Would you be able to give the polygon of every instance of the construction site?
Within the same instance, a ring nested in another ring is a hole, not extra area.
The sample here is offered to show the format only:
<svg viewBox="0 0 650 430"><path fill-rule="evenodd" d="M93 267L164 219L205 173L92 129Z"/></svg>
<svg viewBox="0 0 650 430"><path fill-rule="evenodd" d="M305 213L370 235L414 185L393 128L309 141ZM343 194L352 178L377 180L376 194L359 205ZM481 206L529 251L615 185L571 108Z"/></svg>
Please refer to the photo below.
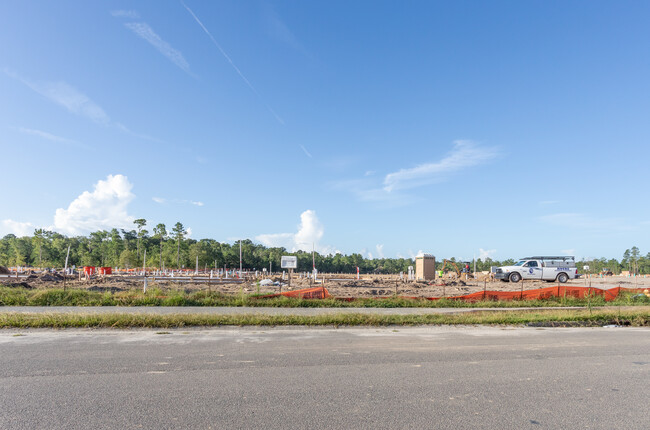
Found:
<svg viewBox="0 0 650 430"><path fill-rule="evenodd" d="M140 291L153 288L163 291L182 291L186 292L207 291L229 294L270 295L324 286L331 296L338 298L376 298L397 296L419 298L458 297L480 292L519 292L547 288L561 284L537 280L525 280L515 283L495 280L492 272L469 272L455 264L444 264L442 270L435 271L426 256L416 259L416 265L412 273L393 275L371 274L351 274L284 271L280 272L224 270L216 271L202 270L134 270L122 271L109 268L89 268L65 275L60 271L32 269L0 268L0 285L30 289L67 288L103 292ZM604 290L613 288L642 289L650 288L650 277L627 275L615 276L595 274L573 279L560 285L568 287L588 287Z"/></svg>

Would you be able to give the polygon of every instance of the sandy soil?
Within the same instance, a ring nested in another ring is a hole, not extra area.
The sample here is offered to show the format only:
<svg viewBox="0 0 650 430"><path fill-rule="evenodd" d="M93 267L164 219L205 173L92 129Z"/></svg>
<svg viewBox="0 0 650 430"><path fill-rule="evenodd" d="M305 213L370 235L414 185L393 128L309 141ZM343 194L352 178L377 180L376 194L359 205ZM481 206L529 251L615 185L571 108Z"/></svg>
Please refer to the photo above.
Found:
<svg viewBox="0 0 650 430"><path fill-rule="evenodd" d="M403 296L426 297L457 296L485 290L492 291L516 291L550 287L558 284L541 281L525 281L514 284L509 282L491 281L484 275L480 275L475 279L459 280L452 276L430 282L405 282L395 275L366 275L357 280L355 275L326 274L319 276L319 283L312 283L310 279L294 276L289 288L287 278L276 276L270 279L283 285L257 285L263 278L255 279L251 278L241 281L225 280L219 283L207 283L207 277L198 276L186 282L175 280L156 280L148 279L148 288L158 288L164 291L175 290L183 290L187 292L205 290L217 291L229 294L243 293L272 293L324 285L334 297L366 297L389 296L396 294ZM142 278L115 275L106 277L97 276L87 280L68 277L66 284L67 288L84 289L95 291L116 291L141 290L144 282ZM602 278L596 277L571 280L565 285L589 286L606 289L620 286L626 288L650 288L650 277L635 277L611 276ZM63 277L55 274L32 275L27 278L0 278L0 284L22 286L29 288L63 288Z"/></svg>

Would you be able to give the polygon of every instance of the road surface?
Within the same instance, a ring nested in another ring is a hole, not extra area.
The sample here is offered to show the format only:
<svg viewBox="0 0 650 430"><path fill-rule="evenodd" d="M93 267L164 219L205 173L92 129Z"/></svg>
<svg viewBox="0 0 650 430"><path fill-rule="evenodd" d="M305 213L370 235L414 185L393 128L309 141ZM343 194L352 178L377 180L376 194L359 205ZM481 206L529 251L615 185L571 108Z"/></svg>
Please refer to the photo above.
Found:
<svg viewBox="0 0 650 430"><path fill-rule="evenodd" d="M577 328L553 329L474 327L419 327L411 328L232 328L177 330L0 330L0 429L176 428L251 429L287 428L344 429L444 428L449 429L501 428L552 428L633 429L648 428L650 413L650 328Z"/></svg>

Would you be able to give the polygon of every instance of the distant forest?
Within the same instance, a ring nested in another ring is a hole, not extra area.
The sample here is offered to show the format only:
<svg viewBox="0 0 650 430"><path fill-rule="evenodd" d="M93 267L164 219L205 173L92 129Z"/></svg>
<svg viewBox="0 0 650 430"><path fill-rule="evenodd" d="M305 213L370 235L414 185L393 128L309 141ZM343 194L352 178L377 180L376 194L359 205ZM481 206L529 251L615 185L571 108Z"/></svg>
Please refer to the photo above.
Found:
<svg viewBox="0 0 650 430"><path fill-rule="evenodd" d="M70 247L69 266L107 266L123 268L142 267L146 252L146 266L172 268L195 268L197 257L199 269L230 268L239 268L239 242L229 244L210 239L195 240L188 237L183 223L177 222L169 232L164 224L157 224L150 233L146 228L146 219L134 220L135 230L116 229L96 231L86 236L68 237L55 232L37 229L32 236L19 237L9 234L0 239L0 266L23 266L60 268L64 266L68 246ZM355 273L358 266L361 273L373 273L394 274L407 271L414 262L409 258L366 258L359 253L326 255L315 253L315 261L318 272L335 273ZM290 252L283 248L269 248L248 240L241 240L244 269L259 270L271 267L273 271L280 271L280 259L282 255L293 255L298 257L298 271L310 271L312 267L312 253L302 251ZM624 251L621 260L601 258L577 263L580 273L584 265L589 265L591 274L606 268L617 274L624 270L640 274L650 274L650 252L643 257L636 246ZM515 260L499 261L488 259L476 261L476 271L490 271L490 267L513 264ZM437 266L441 268L444 257L436 256ZM448 257L450 261L461 262L453 257ZM475 266L470 262L472 271Z"/></svg>

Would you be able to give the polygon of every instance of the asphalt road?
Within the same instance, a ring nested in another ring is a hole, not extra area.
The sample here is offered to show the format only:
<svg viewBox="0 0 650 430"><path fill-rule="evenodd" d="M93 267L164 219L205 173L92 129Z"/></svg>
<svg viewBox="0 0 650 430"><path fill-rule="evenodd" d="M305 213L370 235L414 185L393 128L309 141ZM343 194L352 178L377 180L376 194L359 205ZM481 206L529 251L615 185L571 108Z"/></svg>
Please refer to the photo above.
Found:
<svg viewBox="0 0 650 430"><path fill-rule="evenodd" d="M299 328L233 328L157 331L77 330L0 330L0 429L117 428L210 428L231 429L308 428L373 429L416 428L468 429L481 428L549 428L646 429L650 421L650 328L547 329L476 327L422 327L404 328L303 329Z"/></svg>

